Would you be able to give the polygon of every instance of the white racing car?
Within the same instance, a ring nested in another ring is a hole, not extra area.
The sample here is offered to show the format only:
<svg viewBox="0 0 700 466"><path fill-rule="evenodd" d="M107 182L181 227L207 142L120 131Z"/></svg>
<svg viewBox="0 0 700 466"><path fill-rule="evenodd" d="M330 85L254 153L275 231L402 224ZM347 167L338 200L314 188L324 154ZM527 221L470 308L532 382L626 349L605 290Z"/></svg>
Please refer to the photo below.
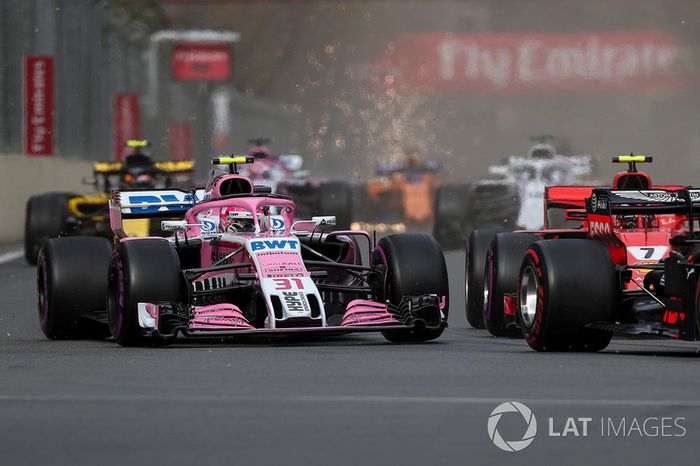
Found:
<svg viewBox="0 0 700 466"><path fill-rule="evenodd" d="M489 167L489 176L467 182L443 185L436 195L436 209L434 234L443 246L460 246L471 230L487 228L514 228L537 229L544 225L544 213L543 204L545 187L555 185L570 185L580 183L592 174L592 158L588 155L560 155L552 145L541 142L531 147L526 156L509 156L502 164Z"/></svg>

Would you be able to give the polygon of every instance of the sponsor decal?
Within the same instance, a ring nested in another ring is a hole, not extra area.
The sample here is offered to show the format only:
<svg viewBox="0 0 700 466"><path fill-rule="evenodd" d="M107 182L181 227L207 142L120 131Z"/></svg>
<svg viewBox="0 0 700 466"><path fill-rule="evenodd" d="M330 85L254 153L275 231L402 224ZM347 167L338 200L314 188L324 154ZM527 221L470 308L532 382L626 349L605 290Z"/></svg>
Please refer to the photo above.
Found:
<svg viewBox="0 0 700 466"><path fill-rule="evenodd" d="M214 221L204 219L200 219L201 229L203 233L210 233L216 231L217 225Z"/></svg>
<svg viewBox="0 0 700 466"><path fill-rule="evenodd" d="M262 271L264 277L299 277L306 276L306 271L297 253L287 252L270 252L257 255ZM280 258L279 255L286 255L288 258ZM268 256L273 254L273 258Z"/></svg>
<svg viewBox="0 0 700 466"><path fill-rule="evenodd" d="M292 249L298 249L298 240L256 240L250 242L252 252L253 251L271 250Z"/></svg>
<svg viewBox="0 0 700 466"><path fill-rule="evenodd" d="M24 107L25 154L32 156L49 156L53 154L54 111L53 93L54 89L54 60L52 56L29 56L25 58Z"/></svg>
<svg viewBox="0 0 700 466"><path fill-rule="evenodd" d="M674 203L685 202L678 191L648 190L644 190L642 191L615 191L614 194L627 199L638 201L645 201L663 203ZM692 202L700 201L700 191L696 190L689 190L689 195Z"/></svg>
<svg viewBox="0 0 700 466"><path fill-rule="evenodd" d="M627 31L603 33L578 32L574 33L483 33L468 34L434 33L402 35L386 47L387 52L380 63L384 78L382 82L393 89L406 92L483 92L506 93L544 93L560 91L588 93L605 91L638 92L678 87L681 83L678 73L685 60L683 46L677 37L661 31Z"/></svg>
<svg viewBox="0 0 700 466"><path fill-rule="evenodd" d="M172 57L172 69L174 78L180 80L201 80L205 81L220 80L225 80L229 78L231 73L231 57L229 46L218 43L207 44L202 42L196 44L178 44L174 46Z"/></svg>
<svg viewBox="0 0 700 466"><path fill-rule="evenodd" d="M607 222L592 221L590 224L590 232L591 236L610 236L612 233L611 223Z"/></svg>
<svg viewBox="0 0 700 466"><path fill-rule="evenodd" d="M284 220L282 216L271 216L270 219L270 230L276 232L285 231L285 225Z"/></svg>
<svg viewBox="0 0 700 466"><path fill-rule="evenodd" d="M142 204L147 204L143 207L130 207L123 209L128 213L147 213L171 211L181 211L190 207L193 201L198 202L201 198L197 192L194 196L190 193L186 193L178 191L173 191L169 193L160 193L152 191L150 192L146 191L138 193L121 192L122 201L129 205ZM150 204L174 203L183 203L180 205L147 205Z"/></svg>
<svg viewBox="0 0 700 466"><path fill-rule="evenodd" d="M114 160L120 162L125 156L134 150L126 146L125 142L128 140L140 139L140 111L137 93L119 93L114 96L113 106L114 124Z"/></svg>
<svg viewBox="0 0 700 466"><path fill-rule="evenodd" d="M594 192L591 194L590 201L591 211L595 213L596 212L606 212L609 207L609 200L607 196L599 195Z"/></svg>
<svg viewBox="0 0 700 466"><path fill-rule="evenodd" d="M310 309L306 298L303 292L287 291L282 291L282 297L289 312L299 312L308 313Z"/></svg>

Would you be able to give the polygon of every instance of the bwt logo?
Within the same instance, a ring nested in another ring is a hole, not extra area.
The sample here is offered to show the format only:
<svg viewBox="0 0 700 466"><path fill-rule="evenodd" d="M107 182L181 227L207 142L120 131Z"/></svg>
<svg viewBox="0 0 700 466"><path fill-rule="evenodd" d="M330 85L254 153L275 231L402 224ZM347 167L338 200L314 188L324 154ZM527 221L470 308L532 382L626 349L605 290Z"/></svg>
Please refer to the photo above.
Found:
<svg viewBox="0 0 700 466"><path fill-rule="evenodd" d="M528 447L533 441L537 433L537 421L535 416L529 408L523 404L515 401L511 401L500 404L493 410L489 417L487 425L487 431L492 442L499 448L505 451L512 452L520 451ZM523 418L527 425L526 429L520 440L513 440L507 441L503 439L497 428L502 416L508 413L513 413Z"/></svg>
<svg viewBox="0 0 700 466"><path fill-rule="evenodd" d="M251 241L251 251L258 251L268 249L298 249L298 240L258 240L256 241Z"/></svg>
<svg viewBox="0 0 700 466"><path fill-rule="evenodd" d="M283 218L271 217L270 222L270 229L274 231L280 231L285 229L285 224Z"/></svg>
<svg viewBox="0 0 700 466"><path fill-rule="evenodd" d="M217 229L217 224L214 222L210 220L201 220L201 228L203 232L213 232Z"/></svg>

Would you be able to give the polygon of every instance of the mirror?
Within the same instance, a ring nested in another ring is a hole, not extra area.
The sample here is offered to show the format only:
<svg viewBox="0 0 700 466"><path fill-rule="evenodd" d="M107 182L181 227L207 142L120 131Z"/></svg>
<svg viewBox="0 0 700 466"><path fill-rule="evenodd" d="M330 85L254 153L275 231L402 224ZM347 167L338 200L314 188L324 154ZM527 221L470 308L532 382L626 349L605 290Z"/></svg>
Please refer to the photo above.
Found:
<svg viewBox="0 0 700 466"><path fill-rule="evenodd" d="M317 226L321 226L325 225L334 226L336 223L336 217L334 216L316 216L312 217L312 222Z"/></svg>
<svg viewBox="0 0 700 466"><path fill-rule="evenodd" d="M183 231L187 230L189 226L186 220L165 220L161 222L161 229L164 231Z"/></svg>

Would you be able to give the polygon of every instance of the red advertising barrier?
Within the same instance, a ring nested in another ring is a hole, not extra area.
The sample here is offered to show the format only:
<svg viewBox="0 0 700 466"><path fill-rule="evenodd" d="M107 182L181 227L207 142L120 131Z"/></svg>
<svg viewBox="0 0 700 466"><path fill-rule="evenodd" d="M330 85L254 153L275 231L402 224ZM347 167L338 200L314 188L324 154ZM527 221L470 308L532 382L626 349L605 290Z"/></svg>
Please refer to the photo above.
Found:
<svg viewBox="0 0 700 466"><path fill-rule="evenodd" d="M171 160L179 161L184 160L190 160L192 157L192 145L190 129L190 125L188 123L181 122L171 124L168 134L168 142Z"/></svg>
<svg viewBox="0 0 700 466"><path fill-rule="evenodd" d="M172 62L173 78L180 80L224 80L230 78L231 59L229 46L222 44L215 43L211 44L201 43L196 43L192 44L179 44L173 47Z"/></svg>
<svg viewBox="0 0 700 466"><path fill-rule="evenodd" d="M25 154L32 156L49 156L53 154L53 136L54 128L53 124L54 104L53 98L54 78L53 56L27 56L25 60L25 71L24 75L25 81L24 97L25 135Z"/></svg>
<svg viewBox="0 0 700 466"><path fill-rule="evenodd" d="M679 84L678 69L683 57L683 48L677 37L661 32L622 32L618 33L583 33L561 34L532 33L426 34L400 36L389 48L390 52L383 58L384 82L397 90L429 92L467 92L516 93L562 91L584 92L607 91L637 92L675 87Z"/></svg>
<svg viewBox="0 0 700 466"><path fill-rule="evenodd" d="M133 150L125 146L128 139L140 139L140 111L138 99L138 95L134 93L121 93L115 95L113 104L114 126L114 161L122 161L125 156Z"/></svg>

